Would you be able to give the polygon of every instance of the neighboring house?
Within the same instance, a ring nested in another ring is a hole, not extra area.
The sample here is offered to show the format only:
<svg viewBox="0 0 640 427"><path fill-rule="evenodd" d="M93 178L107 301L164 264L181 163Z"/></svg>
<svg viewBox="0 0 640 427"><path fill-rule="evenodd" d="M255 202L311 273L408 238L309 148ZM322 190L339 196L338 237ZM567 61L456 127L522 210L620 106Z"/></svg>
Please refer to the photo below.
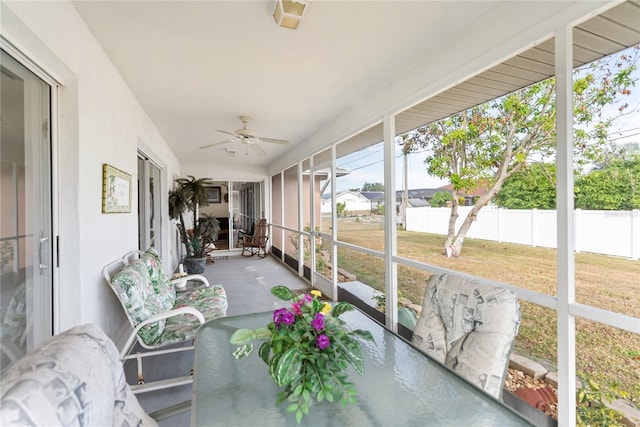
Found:
<svg viewBox="0 0 640 427"><path fill-rule="evenodd" d="M377 212L377 206L384 204L384 192L363 192L349 190L338 193L336 197L336 203L341 203L345 204L345 209L349 215L369 215ZM331 213L331 194L322 195L322 202L321 213Z"/></svg>
<svg viewBox="0 0 640 427"><path fill-rule="evenodd" d="M371 192L361 192L361 194L369 200L370 204L370 213L374 214L378 212L378 207L384 205L384 191L373 191Z"/></svg>
<svg viewBox="0 0 640 427"><path fill-rule="evenodd" d="M430 203L427 201L421 198L409 198L408 202L408 206L411 207L429 207Z"/></svg>
<svg viewBox="0 0 640 427"><path fill-rule="evenodd" d="M426 202L430 201L435 193L443 190L437 188L433 189L421 188L423 189L408 189L408 196L409 202L411 205L411 200L422 200ZM402 204L403 196L403 190L397 190L396 193L396 205L399 206ZM427 202L426 206L430 205Z"/></svg>

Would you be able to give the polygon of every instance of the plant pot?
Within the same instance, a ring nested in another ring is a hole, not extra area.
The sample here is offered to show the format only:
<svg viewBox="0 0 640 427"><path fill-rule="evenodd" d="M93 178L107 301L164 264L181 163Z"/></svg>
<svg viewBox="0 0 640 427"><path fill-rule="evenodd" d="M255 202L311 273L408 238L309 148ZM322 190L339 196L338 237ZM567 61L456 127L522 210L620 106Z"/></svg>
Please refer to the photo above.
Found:
<svg viewBox="0 0 640 427"><path fill-rule="evenodd" d="M201 258L185 258L183 263L188 274L200 274L204 272L206 264L206 256Z"/></svg>

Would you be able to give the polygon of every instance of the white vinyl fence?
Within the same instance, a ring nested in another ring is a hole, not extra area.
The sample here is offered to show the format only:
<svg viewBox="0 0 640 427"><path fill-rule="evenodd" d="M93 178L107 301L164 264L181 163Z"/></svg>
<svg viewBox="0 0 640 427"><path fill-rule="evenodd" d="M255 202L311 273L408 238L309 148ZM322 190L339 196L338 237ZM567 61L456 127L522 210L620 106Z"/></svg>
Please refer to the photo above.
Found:
<svg viewBox="0 0 640 427"><path fill-rule="evenodd" d="M636 260L640 258L640 210L624 211L581 210L577 209L575 213L575 248L577 252L587 252L625 257ZM556 248L556 210L515 210L485 207L479 212L476 222L472 224L467 237L472 238L552 248ZM446 235L450 214L450 208L418 207L420 208L407 208L406 219L407 230ZM458 207L459 216L456 226L460 227L471 207Z"/></svg>

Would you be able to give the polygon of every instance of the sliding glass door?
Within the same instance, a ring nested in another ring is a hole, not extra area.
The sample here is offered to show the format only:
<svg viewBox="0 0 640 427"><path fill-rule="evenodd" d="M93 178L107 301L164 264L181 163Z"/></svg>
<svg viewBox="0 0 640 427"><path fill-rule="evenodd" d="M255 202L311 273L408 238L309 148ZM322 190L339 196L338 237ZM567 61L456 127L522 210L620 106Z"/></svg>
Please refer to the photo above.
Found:
<svg viewBox="0 0 640 427"><path fill-rule="evenodd" d="M2 371L52 334L52 238L50 105L51 87L4 51L0 51L0 99L0 313L1 317L0 367Z"/></svg>
<svg viewBox="0 0 640 427"><path fill-rule="evenodd" d="M139 226L139 249L144 251L149 248L154 248L162 257L161 222L161 169L143 153L138 153L138 204Z"/></svg>

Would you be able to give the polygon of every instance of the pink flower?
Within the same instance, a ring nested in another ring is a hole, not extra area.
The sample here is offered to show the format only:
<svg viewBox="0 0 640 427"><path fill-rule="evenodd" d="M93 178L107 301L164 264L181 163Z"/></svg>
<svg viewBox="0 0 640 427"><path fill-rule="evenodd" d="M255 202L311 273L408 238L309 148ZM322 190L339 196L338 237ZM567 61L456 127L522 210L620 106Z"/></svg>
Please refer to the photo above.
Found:
<svg viewBox="0 0 640 427"><path fill-rule="evenodd" d="M330 341L328 337L324 334L320 334L316 339L316 342L318 346L322 351L330 346Z"/></svg>
<svg viewBox="0 0 640 427"><path fill-rule="evenodd" d="M293 312L297 315L301 315L302 313L301 309L300 308L300 303L298 302L294 303L292 305Z"/></svg>

